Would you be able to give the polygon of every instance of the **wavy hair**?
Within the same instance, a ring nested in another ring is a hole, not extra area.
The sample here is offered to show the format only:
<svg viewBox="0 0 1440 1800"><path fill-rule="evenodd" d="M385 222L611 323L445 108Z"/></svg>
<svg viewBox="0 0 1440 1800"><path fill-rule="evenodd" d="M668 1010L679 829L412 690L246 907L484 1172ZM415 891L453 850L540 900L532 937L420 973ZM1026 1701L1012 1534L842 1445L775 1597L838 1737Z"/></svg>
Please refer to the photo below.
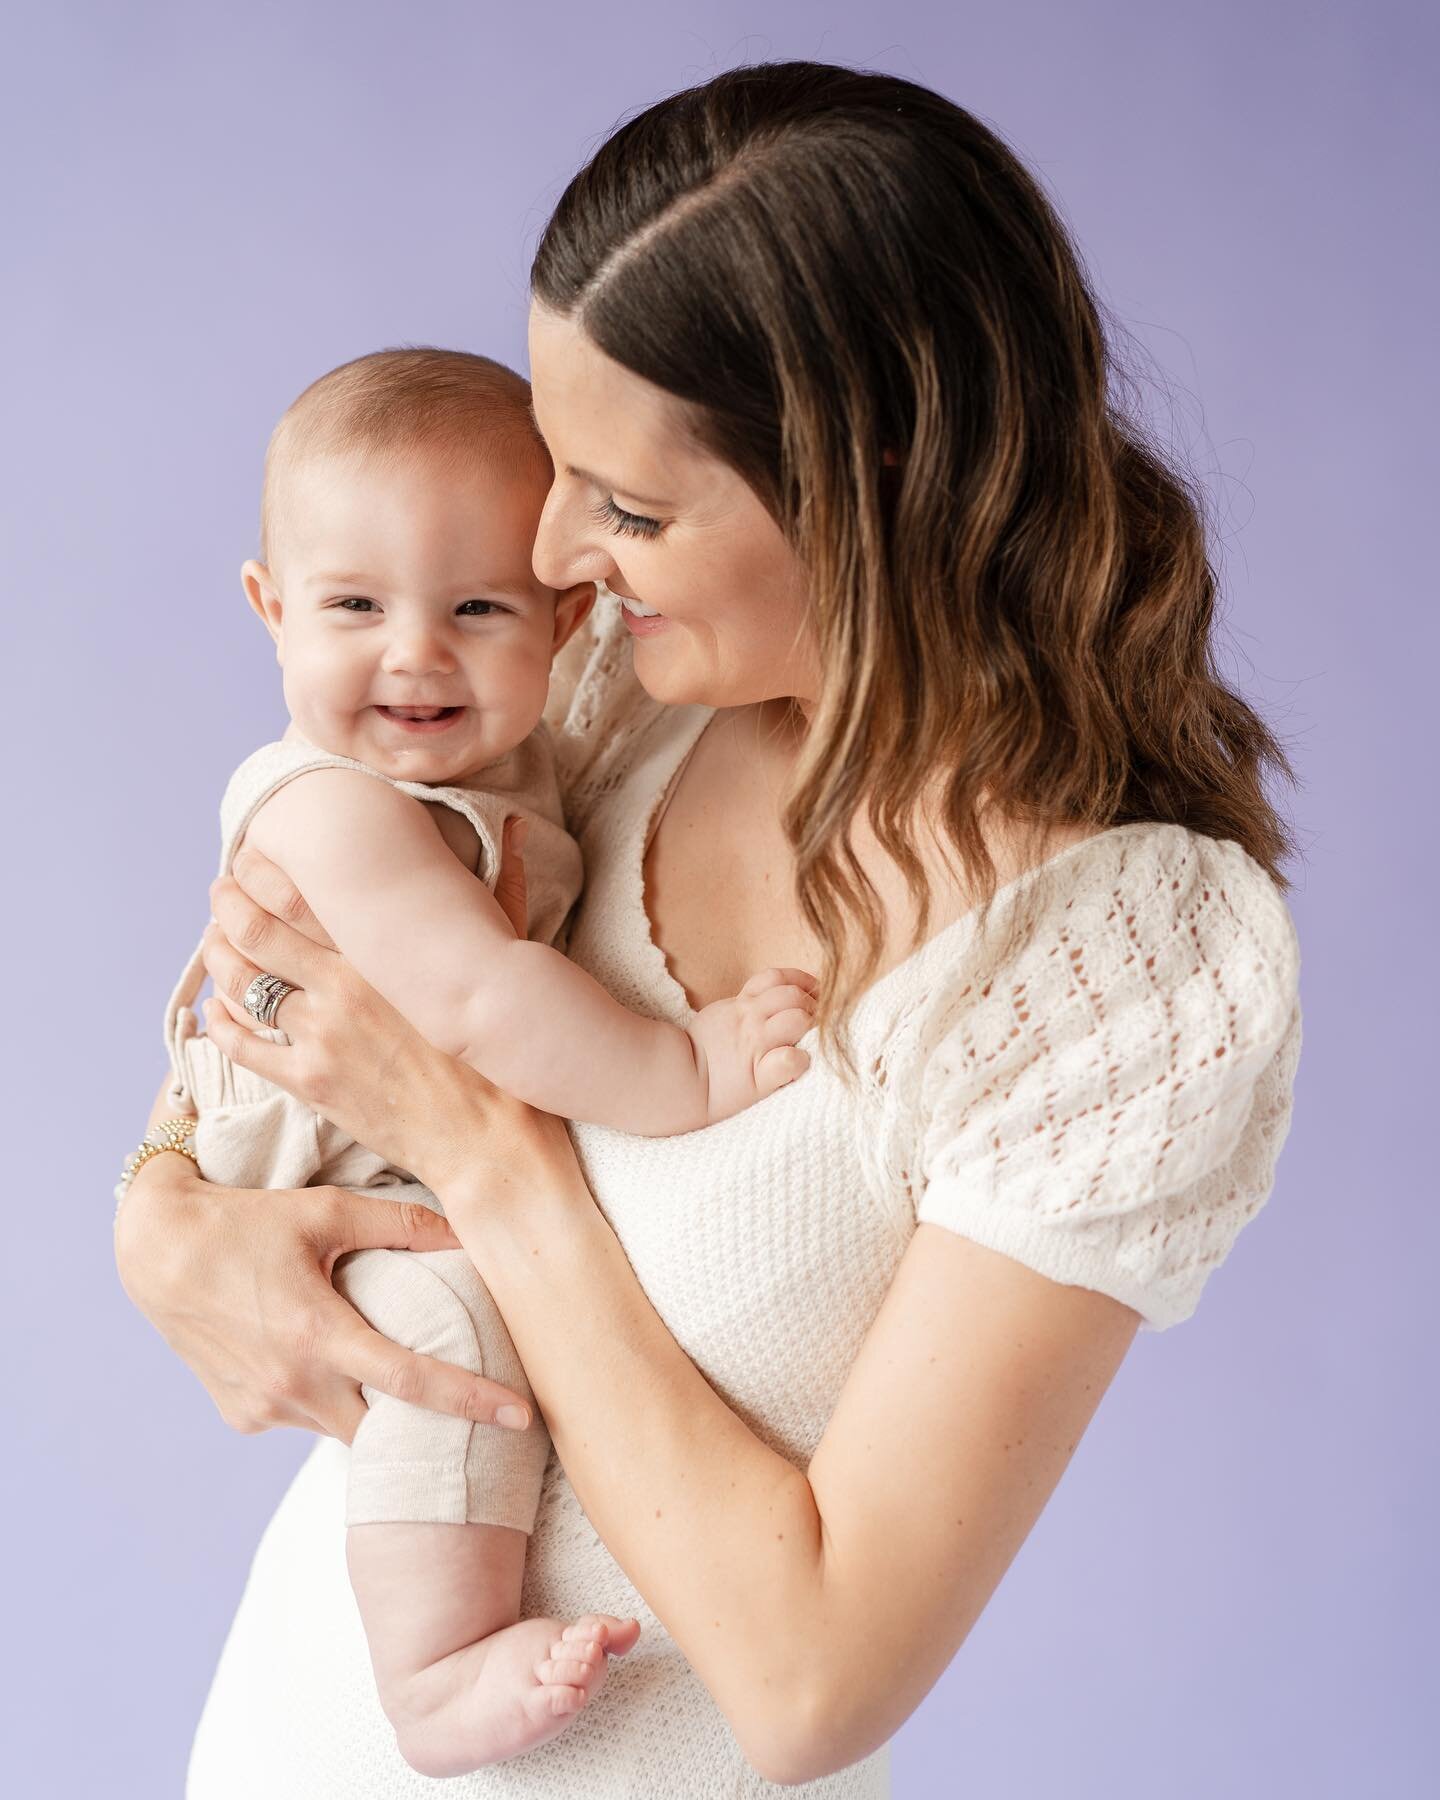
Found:
<svg viewBox="0 0 1440 1800"><path fill-rule="evenodd" d="M1164 458L1114 398L1118 366L1075 246L1041 186L990 127L934 91L892 76L800 61L741 67L655 104L617 129L566 188L537 248L531 289L543 307L574 319L607 356L683 401L694 437L748 480L807 569L823 679L783 813L803 915L823 945L821 1038L854 1068L836 1029L880 964L885 916L850 842L859 807L908 882L925 936L931 900L912 832L922 803L933 806L986 912L998 880L981 821L989 804L1035 828L1161 820L1239 843L1282 887L1290 834L1266 795L1266 777L1290 775L1282 748L1255 710L1223 681L1212 646L1217 597L1202 490Z"/></svg>

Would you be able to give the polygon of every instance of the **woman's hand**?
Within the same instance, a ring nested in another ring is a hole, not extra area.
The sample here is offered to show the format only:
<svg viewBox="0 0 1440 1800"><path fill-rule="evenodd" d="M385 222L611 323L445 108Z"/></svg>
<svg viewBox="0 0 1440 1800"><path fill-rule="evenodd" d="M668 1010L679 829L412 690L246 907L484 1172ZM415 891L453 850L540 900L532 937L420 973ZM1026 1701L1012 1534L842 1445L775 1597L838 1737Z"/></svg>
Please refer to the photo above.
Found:
<svg viewBox="0 0 1440 1800"><path fill-rule="evenodd" d="M397 1398L480 1422L495 1421L501 1407L520 1409L499 1424L527 1424L530 1413L518 1395L494 1382L401 1347L374 1331L331 1285L331 1270L340 1254L367 1247L426 1250L457 1247L446 1221L427 1208L331 1188L236 1191L207 1183L178 1155L151 1158L134 1178L120 1208L114 1236L117 1266L127 1294L201 1380L227 1424L245 1433L278 1425L299 1426L350 1442L366 1411L361 1380ZM169 1116L163 1088L152 1118Z"/></svg>
<svg viewBox="0 0 1440 1800"><path fill-rule="evenodd" d="M468 1066L436 1049L313 929L302 900L276 865L254 854L237 858L234 876L213 883L211 897L216 923L206 934L205 962L217 995L206 1006L207 1032L233 1061L278 1084L398 1167L408 1170L441 1196L462 1174L484 1166L492 1204L502 1205L506 1194L557 1174L574 1181L575 1159L562 1121L512 1098ZM240 1001L251 980L262 970L279 976L298 990L282 1000L276 1023L291 1041L283 1046L257 1036ZM525 918L524 874L514 833L508 827L497 894L513 925Z"/></svg>

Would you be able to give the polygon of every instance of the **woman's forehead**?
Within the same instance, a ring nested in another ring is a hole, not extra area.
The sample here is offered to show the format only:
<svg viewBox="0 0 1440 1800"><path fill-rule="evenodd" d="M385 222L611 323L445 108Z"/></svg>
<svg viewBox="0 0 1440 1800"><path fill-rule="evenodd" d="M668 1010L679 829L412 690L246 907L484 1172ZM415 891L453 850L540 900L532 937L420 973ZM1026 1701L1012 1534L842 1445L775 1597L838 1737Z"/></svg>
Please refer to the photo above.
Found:
<svg viewBox="0 0 1440 1800"><path fill-rule="evenodd" d="M676 465L704 458L688 427L684 403L607 356L576 322L536 307L532 312L531 341L532 400L536 419L556 461L578 462L587 467L620 457L657 462L656 477L664 478Z"/></svg>

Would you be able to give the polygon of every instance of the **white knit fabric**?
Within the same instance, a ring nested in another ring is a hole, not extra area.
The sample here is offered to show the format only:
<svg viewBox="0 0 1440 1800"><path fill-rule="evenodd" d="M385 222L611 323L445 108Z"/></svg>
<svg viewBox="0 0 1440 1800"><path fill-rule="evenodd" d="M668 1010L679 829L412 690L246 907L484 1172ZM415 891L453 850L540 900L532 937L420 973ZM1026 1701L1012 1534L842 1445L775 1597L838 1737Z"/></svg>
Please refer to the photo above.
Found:
<svg viewBox="0 0 1440 1800"><path fill-rule="evenodd" d="M1080 844L1002 894L988 935L959 919L866 991L851 1030L864 1081L858 1098L818 1056L803 1078L740 1115L680 1137L645 1140L591 1125L571 1128L586 1176L654 1306L710 1383L767 1444L803 1467L819 1443L848 1370L919 1221L930 1221L995 1248L1059 1281L1108 1292L1141 1312L1146 1330L1167 1328L1192 1313L1206 1278L1266 1196L1286 1129L1299 1035L1296 941L1270 879L1237 848L1167 826L1127 825ZM193 1753L188 1800L420 1800L438 1787L403 1764L379 1707L342 1556L346 1447L322 1439L267 1527L217 1672ZM721 1713L590 1526L552 1453L527 1563L523 1610L565 1616L592 1609L639 1616L644 1634L596 1702L557 1738L520 1758L447 1783L460 1800L731 1800L778 1791L749 1769ZM570 953L628 1006L683 1022L691 1010L652 939L643 906L642 854L664 788L710 715L705 707L660 708L637 689L619 616L607 606L561 671L554 717L568 817L583 846L588 885L570 933ZM824 1800L876 1800L890 1791L885 1750L806 1789ZM1023 900L1037 922L1026 948L1007 959L998 953L1008 909Z"/></svg>

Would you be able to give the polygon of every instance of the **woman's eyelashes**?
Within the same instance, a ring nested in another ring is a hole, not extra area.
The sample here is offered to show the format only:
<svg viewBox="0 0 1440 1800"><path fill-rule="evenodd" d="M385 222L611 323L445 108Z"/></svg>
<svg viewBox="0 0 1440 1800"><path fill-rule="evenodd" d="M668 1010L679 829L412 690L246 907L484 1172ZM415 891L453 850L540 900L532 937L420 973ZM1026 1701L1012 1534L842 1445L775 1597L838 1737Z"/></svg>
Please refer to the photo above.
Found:
<svg viewBox="0 0 1440 1800"><path fill-rule="evenodd" d="M618 534L646 538L657 538L663 530L663 522L643 515L636 514L618 506L611 496L606 496L594 505L591 512L597 519Z"/></svg>

